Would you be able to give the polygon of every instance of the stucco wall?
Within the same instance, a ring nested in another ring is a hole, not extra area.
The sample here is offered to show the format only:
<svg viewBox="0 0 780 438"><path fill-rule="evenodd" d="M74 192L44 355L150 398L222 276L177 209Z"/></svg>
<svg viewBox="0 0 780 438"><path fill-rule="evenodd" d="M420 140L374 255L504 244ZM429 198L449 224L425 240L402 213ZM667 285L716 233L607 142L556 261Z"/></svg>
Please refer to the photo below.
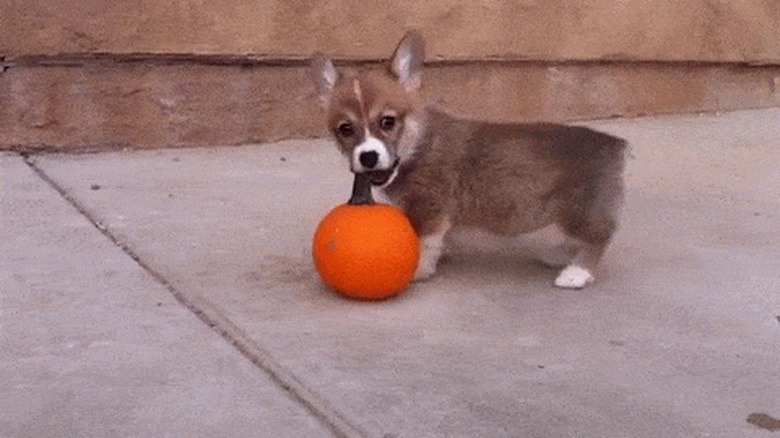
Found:
<svg viewBox="0 0 780 438"><path fill-rule="evenodd" d="M8 68L0 77L0 149L74 151L133 148L236 145L296 137L325 136L324 118L317 102L307 62L271 63L246 61L241 59L187 58L62 58L34 60ZM607 117L774 106L780 104L780 66L752 66L725 64L668 64L625 62L559 63L518 61L482 63L432 63L427 66L422 90L427 99L453 113L482 119L564 121Z"/></svg>
<svg viewBox="0 0 780 438"><path fill-rule="evenodd" d="M359 58L386 57L406 28L419 27L428 39L431 59L474 58L591 59L733 61L780 62L780 0L449 0L405 0L366 2L358 0L183 0L171 1L149 0L127 1L86 0L7 0L0 2L0 55L14 55L104 52L113 53L169 53L307 55L317 51Z"/></svg>
<svg viewBox="0 0 780 438"><path fill-rule="evenodd" d="M688 111L712 111L780 105L780 0L408 0L368 2L356 0L126 0L3 0L0 9L0 149L37 150L89 150L122 147L143 148L247 143L325 134L306 59L316 51L330 54L352 66L388 57L407 28L419 28L428 42L425 95L448 111L472 117L511 120L543 119L556 121Z"/></svg>

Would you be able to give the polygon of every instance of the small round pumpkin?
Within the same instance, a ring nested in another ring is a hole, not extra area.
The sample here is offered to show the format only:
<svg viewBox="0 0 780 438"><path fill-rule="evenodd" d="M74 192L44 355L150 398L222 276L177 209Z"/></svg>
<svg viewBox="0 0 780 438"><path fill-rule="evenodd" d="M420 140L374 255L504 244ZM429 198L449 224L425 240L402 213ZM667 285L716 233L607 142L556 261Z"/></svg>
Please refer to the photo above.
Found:
<svg viewBox="0 0 780 438"><path fill-rule="evenodd" d="M320 222L314 234L312 252L315 266L323 282L336 291L350 298L366 300L380 300L396 295L405 289L411 280L417 267L419 252L419 240L406 215L399 209L391 205L374 203L370 193L371 183L364 175L357 173L350 202L335 207Z"/></svg>

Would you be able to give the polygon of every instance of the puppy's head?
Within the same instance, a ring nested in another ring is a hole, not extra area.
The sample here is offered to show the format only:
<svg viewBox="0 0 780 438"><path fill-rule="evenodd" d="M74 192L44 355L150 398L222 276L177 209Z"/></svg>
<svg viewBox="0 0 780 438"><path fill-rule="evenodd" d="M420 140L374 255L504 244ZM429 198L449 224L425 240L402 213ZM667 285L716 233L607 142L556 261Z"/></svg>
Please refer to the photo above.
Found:
<svg viewBox="0 0 780 438"><path fill-rule="evenodd" d="M349 158L351 171L355 173L366 173L375 185L384 185L390 183L400 164L409 159L413 151L409 140L420 127L415 120L416 96L421 80L424 55L424 44L419 32L411 31L406 34L397 47L388 67L383 69L363 70L354 74L345 74L337 71L330 60L316 55L313 62L314 78L318 88L321 103L327 112L328 129L334 136L341 151Z"/></svg>

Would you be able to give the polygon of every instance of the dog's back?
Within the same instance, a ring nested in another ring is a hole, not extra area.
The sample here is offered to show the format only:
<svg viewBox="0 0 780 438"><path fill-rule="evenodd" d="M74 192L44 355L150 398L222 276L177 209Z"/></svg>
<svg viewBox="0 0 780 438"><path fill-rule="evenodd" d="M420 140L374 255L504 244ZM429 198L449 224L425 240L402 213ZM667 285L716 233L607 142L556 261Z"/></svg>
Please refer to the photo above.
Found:
<svg viewBox="0 0 780 438"><path fill-rule="evenodd" d="M434 110L426 116L425 134L415 146L414 157L403 166L394 182L384 191L407 209L421 234L433 231L442 216L447 215L453 225L477 226L503 236L533 231L554 222L571 222L570 216L597 215L614 223L621 191L621 174L625 141L587 128L543 123L535 124L491 123L459 120ZM587 240L595 240L589 231Z"/></svg>

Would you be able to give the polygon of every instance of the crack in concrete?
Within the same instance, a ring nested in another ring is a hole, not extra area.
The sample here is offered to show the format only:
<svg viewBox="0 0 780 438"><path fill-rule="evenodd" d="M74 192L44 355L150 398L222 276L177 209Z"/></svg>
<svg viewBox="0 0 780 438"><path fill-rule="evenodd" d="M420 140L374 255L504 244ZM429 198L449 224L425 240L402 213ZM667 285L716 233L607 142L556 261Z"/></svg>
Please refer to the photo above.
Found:
<svg viewBox="0 0 780 438"><path fill-rule="evenodd" d="M303 407L331 431L338 438L367 437L368 433L355 425L333 407L322 397L304 385L297 377L275 361L270 354L259 346L237 325L231 320L214 304L204 297L197 294L180 290L166 279L163 275L143 260L140 256L128 243L121 240L107 227L61 185L53 179L41 168L36 165L34 156L23 152L19 154L27 166L42 180L53 189L82 216L153 278L174 296L177 301L220 336L270 378L273 383L284 391L296 402Z"/></svg>

